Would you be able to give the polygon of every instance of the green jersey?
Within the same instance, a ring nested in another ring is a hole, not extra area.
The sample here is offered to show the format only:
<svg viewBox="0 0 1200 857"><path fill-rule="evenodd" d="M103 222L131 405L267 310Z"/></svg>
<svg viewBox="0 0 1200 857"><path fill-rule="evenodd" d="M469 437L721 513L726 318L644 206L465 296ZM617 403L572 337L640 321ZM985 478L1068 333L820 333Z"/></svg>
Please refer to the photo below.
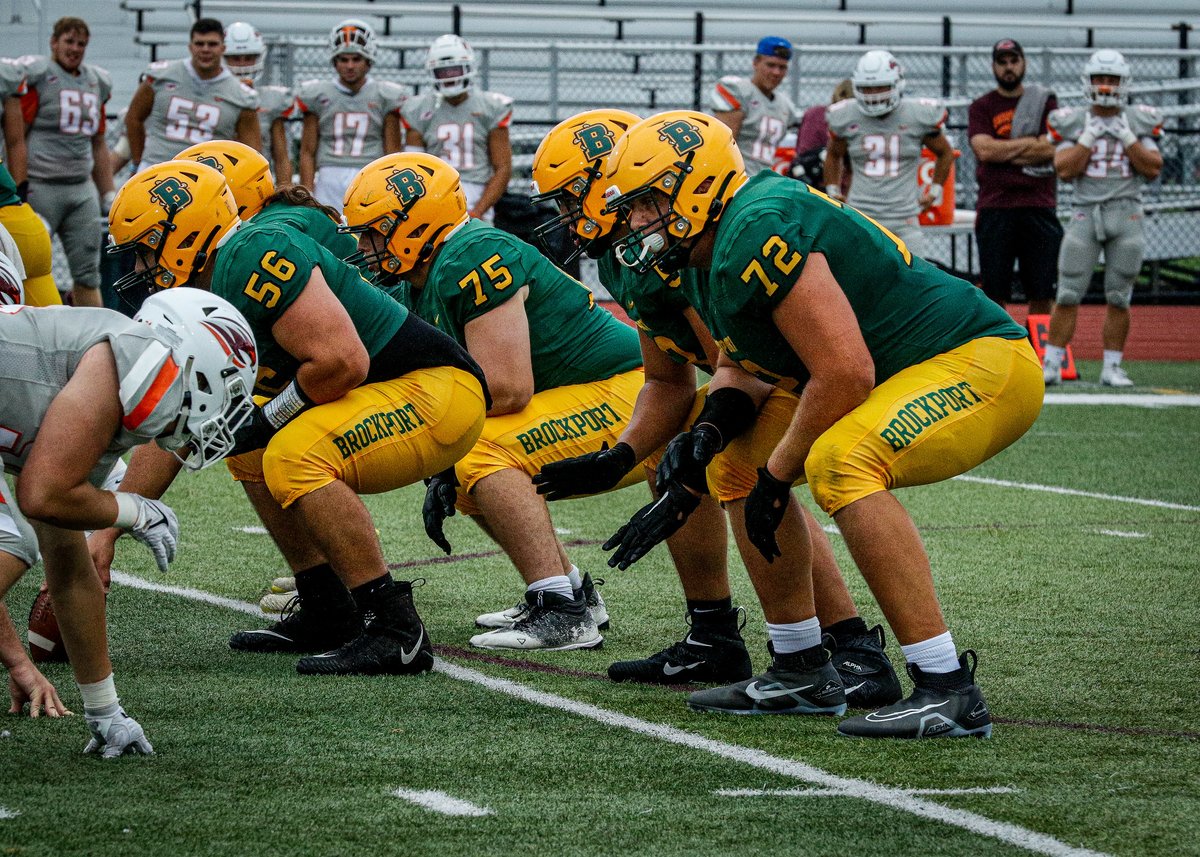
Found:
<svg viewBox="0 0 1200 857"><path fill-rule="evenodd" d="M1026 332L1001 308L976 287L911 254L898 238L858 211L834 201L812 187L767 171L753 178L735 194L717 228L709 288L702 293L700 311L723 352L760 378L797 392L809 378L808 371L770 318L771 314L795 285L810 254L821 252L856 315L861 332L874 362L876 385L902 370L981 337L1023 338Z"/></svg>
<svg viewBox="0 0 1200 857"><path fill-rule="evenodd" d="M3 207L21 204L21 200L17 190L16 184L11 174L0 158L0 207Z"/></svg>
<svg viewBox="0 0 1200 857"><path fill-rule="evenodd" d="M357 242L352 235L337 232L338 224L322 211L308 206L294 205L283 202L276 202L263 209L253 217L253 222L257 225L270 223L289 227L307 235L339 259L346 259L357 250Z"/></svg>
<svg viewBox="0 0 1200 857"><path fill-rule="evenodd" d="M618 263L613 252L608 252L597 260L600 281L640 329L674 362L695 365L710 373L714 370L708 363L703 345L684 313L690 307L690 300L708 279L705 273L694 269L686 269L668 280L656 268L642 275Z"/></svg>
<svg viewBox="0 0 1200 857"><path fill-rule="evenodd" d="M522 286L529 286L524 306L528 321L535 392L605 379L641 366L640 348L635 331L596 305L589 289L554 266L537 250L509 233L476 219L453 231L434 261L424 287L413 292L414 309L423 318L465 345L465 326L518 294Z"/></svg>
<svg viewBox="0 0 1200 857"><path fill-rule="evenodd" d="M319 267L326 282L349 315L364 346L372 358L386 346L408 318L408 310L365 281L360 274L303 231L269 219L260 222L260 215L243 224L222 246L216 258L212 281L212 291L230 301L245 315L256 336L260 369L255 393L273 396L295 377L299 362L273 339L271 327L303 292L313 269Z"/></svg>

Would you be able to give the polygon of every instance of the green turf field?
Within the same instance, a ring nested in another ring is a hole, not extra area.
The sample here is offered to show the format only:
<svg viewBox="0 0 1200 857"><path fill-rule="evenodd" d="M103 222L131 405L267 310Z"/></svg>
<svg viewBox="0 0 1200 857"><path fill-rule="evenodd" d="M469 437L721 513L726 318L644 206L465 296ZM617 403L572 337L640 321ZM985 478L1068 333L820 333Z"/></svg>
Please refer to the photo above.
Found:
<svg viewBox="0 0 1200 857"><path fill-rule="evenodd" d="M993 739L880 743L838 738L833 720L801 717L730 718L689 713L679 689L614 685L603 676L609 661L646 655L683 635L683 604L663 547L626 572L608 570L598 544L646 500L644 489L556 505L551 511L576 564L602 578L613 623L602 650L482 659L465 650L475 614L517 602L522 588L514 571L471 522L455 517L446 528L456 554L445 563L421 530L419 487L369 500L397 578L425 578L416 600L441 657L437 672L416 678L301 679L289 657L233 655L225 642L232 631L263 620L253 603L283 564L246 503L220 467L179 481L168 496L184 527L179 558L168 575L159 574L143 547L122 539L116 565L125 575L108 600L117 689L158 750L154 757L104 761L79 754L87 736L81 717L58 721L0 718L0 850L13 855L902 854L1196 854L1200 844L1200 616L1200 408L1052 404L1024 439L962 480L900 492L926 539L946 614L959 644L979 651L979 678L997 722ZM1200 363L1130 365L1139 395L1160 389L1200 395ZM736 601L748 609L747 640L758 668L767 664L762 617L738 558L729 563ZM881 618L836 534L834 547L868 622ZM8 598L14 616L24 617L37 581L31 574ZM142 588L143 583L215 593L223 603ZM73 708L80 700L66 668L49 670ZM396 794L434 792L432 809ZM1105 392L1092 383L1067 384L1066 394Z"/></svg>

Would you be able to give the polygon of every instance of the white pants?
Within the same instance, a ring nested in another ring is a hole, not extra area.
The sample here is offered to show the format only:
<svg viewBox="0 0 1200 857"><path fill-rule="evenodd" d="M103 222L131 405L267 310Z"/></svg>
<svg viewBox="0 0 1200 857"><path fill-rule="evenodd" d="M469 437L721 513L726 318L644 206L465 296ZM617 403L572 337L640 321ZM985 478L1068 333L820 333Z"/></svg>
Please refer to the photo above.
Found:
<svg viewBox="0 0 1200 857"><path fill-rule="evenodd" d="M485 183L462 181L461 183L466 199L468 211L470 211L477 203L481 197L486 185ZM489 208L487 212L483 215L481 219L489 223L494 222L494 208Z"/></svg>
<svg viewBox="0 0 1200 857"><path fill-rule="evenodd" d="M343 204L346 191L353 179L360 172L359 167L324 166L317 171L314 189L314 197L320 202L333 208L340 213L343 209Z"/></svg>

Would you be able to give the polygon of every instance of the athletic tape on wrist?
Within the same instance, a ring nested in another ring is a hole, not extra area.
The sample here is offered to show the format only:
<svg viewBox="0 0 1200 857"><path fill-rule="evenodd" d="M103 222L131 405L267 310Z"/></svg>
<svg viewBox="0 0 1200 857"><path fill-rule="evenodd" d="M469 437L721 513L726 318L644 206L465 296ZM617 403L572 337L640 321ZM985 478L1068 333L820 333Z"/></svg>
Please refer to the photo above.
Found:
<svg viewBox="0 0 1200 857"><path fill-rule="evenodd" d="M277 430L281 428L288 422L306 408L312 404L312 400L305 395L299 386L297 380L293 379L277 396L263 405L262 410L263 415L270 425Z"/></svg>
<svg viewBox="0 0 1200 857"><path fill-rule="evenodd" d="M111 526L127 530L133 527L139 516L139 505L134 495L126 492L113 492L118 509L116 518Z"/></svg>
<svg viewBox="0 0 1200 857"><path fill-rule="evenodd" d="M77 683L84 704L85 712L98 712L103 709L117 705L119 701L115 688L114 675L110 672L107 677L95 683L81 684Z"/></svg>

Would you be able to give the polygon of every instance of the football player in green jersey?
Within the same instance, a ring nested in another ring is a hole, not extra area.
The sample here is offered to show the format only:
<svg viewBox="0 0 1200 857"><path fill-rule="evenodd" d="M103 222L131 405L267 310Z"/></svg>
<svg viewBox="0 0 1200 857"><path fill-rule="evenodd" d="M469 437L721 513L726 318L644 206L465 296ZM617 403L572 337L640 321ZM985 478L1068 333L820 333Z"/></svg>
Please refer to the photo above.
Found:
<svg viewBox="0 0 1200 857"><path fill-rule="evenodd" d="M415 311L464 344L484 369L494 399L480 441L454 468L431 482L426 505L426 530L447 551L441 523L456 509L474 517L510 558L526 584L525 598L514 608L478 617L477 624L492 629L471 639L478 648L569 649L598 647L607 612L598 596L588 608L590 580L571 563L557 537L545 502L530 481L546 463L614 446L629 420L644 379L636 333L593 302L591 291L556 268L530 245L480 220L470 220L458 173L444 161L423 152L382 157L363 170L348 189L343 209L349 228L358 234L366 265L389 276L402 276L411 283ZM642 481L646 476L633 457L618 465L620 486Z"/></svg>
<svg viewBox="0 0 1200 857"><path fill-rule="evenodd" d="M906 700L840 723L839 733L867 737L985 736L992 730L987 706L974 678L974 653L957 654L934 590L930 563L915 526L889 489L941 481L967 471L1017 440L1036 420L1044 392L1036 359L1022 329L977 289L914 256L900 239L865 216L808 186L765 172L748 181L729 129L705 114L678 111L649 118L630 129L610 156L605 191L608 206L623 212L631 232L616 245L620 261L637 269L695 267L710 271L701 314L722 350L718 372L735 384L739 371L800 394L793 420L765 463L746 502L747 537L768 557L779 554L775 535L795 482L807 481L816 501L835 521L901 645L916 689ZM763 694L778 691L756 679L723 689L726 707L751 708ZM647 528L630 527L618 535L620 551L639 549ZM806 641L814 666L819 662L820 630L814 626ZM812 681L824 678L814 667Z"/></svg>
<svg viewBox="0 0 1200 857"><path fill-rule="evenodd" d="M239 632L229 641L234 650L262 652L322 653L300 659L297 670L307 674L412 674L432 668L432 646L413 604L411 584L390 578L370 515L358 495L394 490L445 469L472 447L482 427L487 398L482 373L461 347L364 281L359 274L300 229L271 215L272 205L247 223L238 221L236 200L221 174L203 163L173 160L142 172L121 189L109 217L113 240L139 254L133 278L168 287L196 286L228 299L245 314L258 342L259 370L255 391L262 399L248 431L240 433L231 466L295 574L301 609L265 630Z"/></svg>
<svg viewBox="0 0 1200 857"><path fill-rule="evenodd" d="M793 499L779 535L785 547L785 561L774 566L746 540L743 513L745 499L754 485L757 467L764 463L791 419L797 400L795 395L760 381L752 397L730 386L710 400L696 386L696 366L711 374L719 359L717 345L692 305L707 276L691 268L667 277L654 268L640 274L617 263L611 250L616 217L602 210L601 182L606 160L617 140L638 118L621 111L597 109L561 122L543 141L533 159L535 199L555 203L561 213L541 229L547 251L566 245L597 258L601 280L639 327L646 380L629 427L613 450L547 464L534 481L552 498L609 489L622 474L608 463L624 448L658 449L685 426L695 426L695 434L719 449L726 433L734 440L706 467L692 467L687 483L720 501L731 513L736 540L767 617L775 674L793 659L798 625L806 620L794 578L808 568L795 569L786 546L808 534L811 540L818 611L835 667L845 678L846 702L853 707L877 707L900 698L899 682L882 646L882 628L870 631L858 614L835 561L829 539L812 514ZM683 640L648 658L610 665L610 678L676 684L682 679L726 683L749 679L751 666L738 632L738 611L732 607L722 541L718 557L677 567L687 600L689 631ZM758 711L777 713L796 711L795 700L778 697L759 702ZM668 447L667 457L691 456L688 433ZM742 673L725 679L732 670L721 668L740 652ZM798 550L805 564L810 553ZM686 491L680 501L691 505ZM566 231L566 241L555 236Z"/></svg>

